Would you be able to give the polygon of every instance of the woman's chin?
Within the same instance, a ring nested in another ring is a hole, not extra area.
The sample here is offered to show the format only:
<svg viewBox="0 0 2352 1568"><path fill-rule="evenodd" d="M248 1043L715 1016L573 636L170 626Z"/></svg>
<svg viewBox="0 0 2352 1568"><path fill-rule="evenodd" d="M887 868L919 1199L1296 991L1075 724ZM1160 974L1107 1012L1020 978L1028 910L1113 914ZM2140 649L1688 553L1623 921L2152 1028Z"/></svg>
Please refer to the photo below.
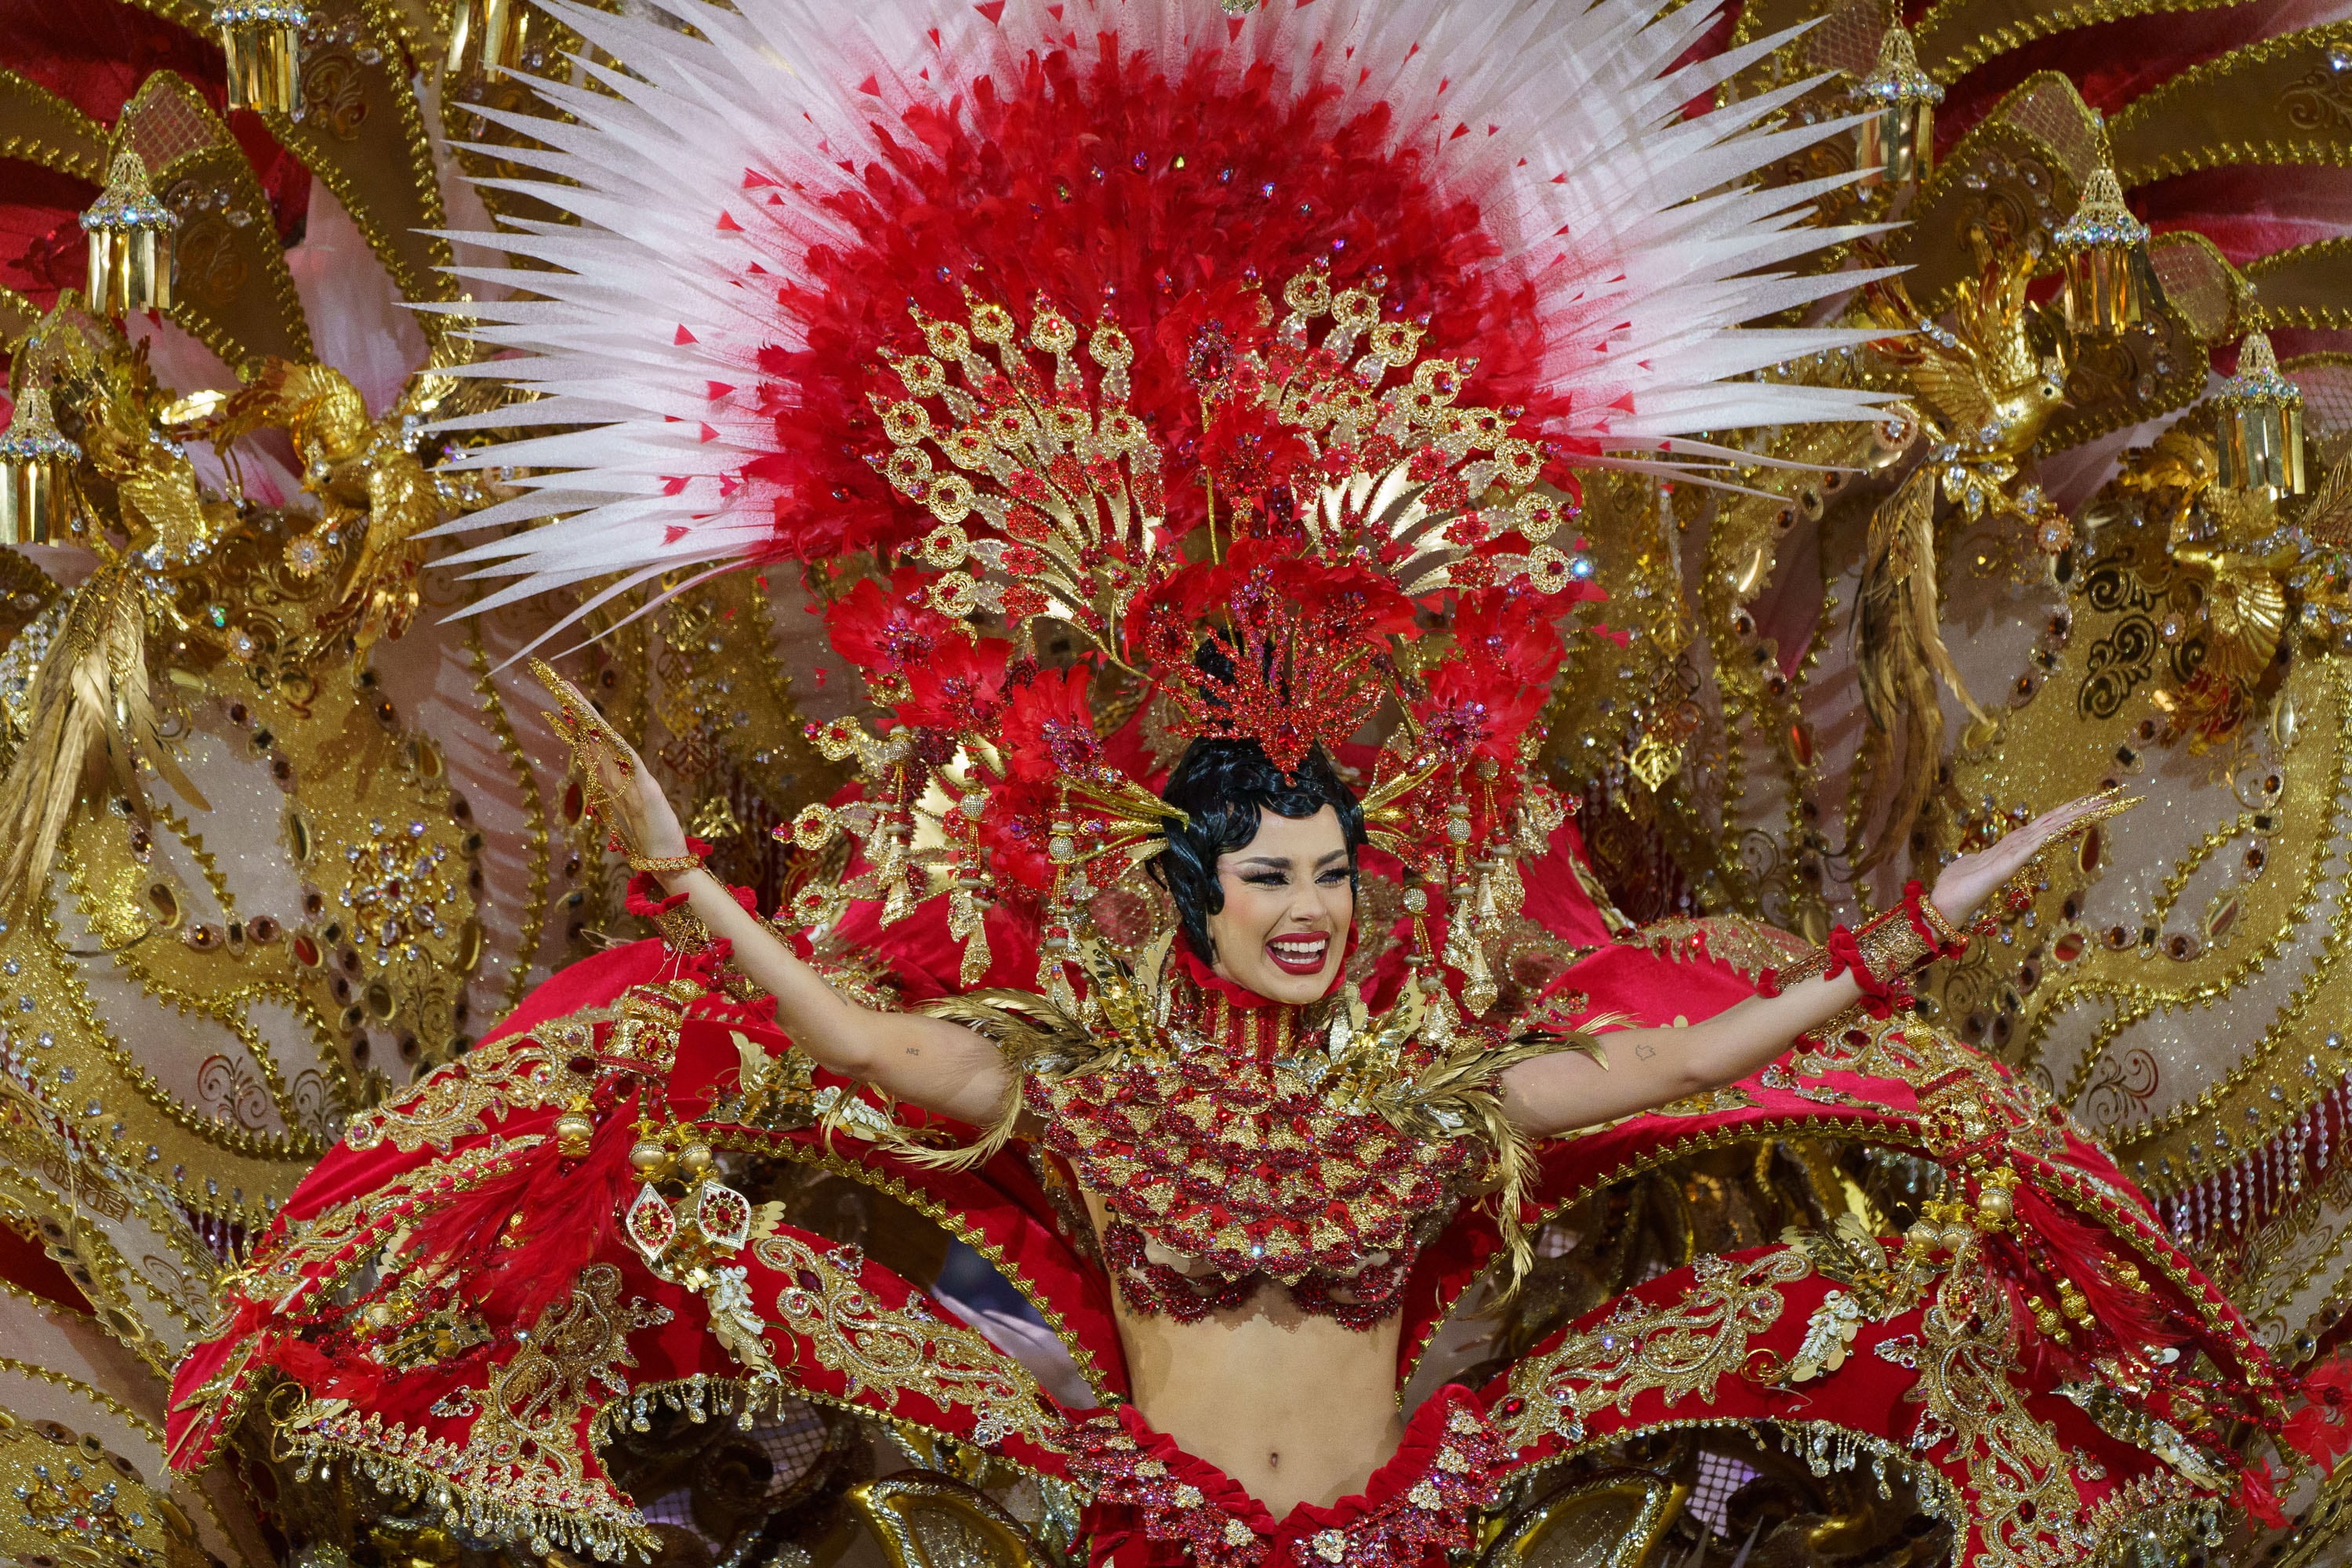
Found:
<svg viewBox="0 0 2352 1568"><path fill-rule="evenodd" d="M1291 973L1271 963L1252 966L1254 972L1240 980L1247 989L1269 1000L1293 1005L1305 1005L1319 1001L1328 993L1332 975L1321 970L1303 974Z"/></svg>

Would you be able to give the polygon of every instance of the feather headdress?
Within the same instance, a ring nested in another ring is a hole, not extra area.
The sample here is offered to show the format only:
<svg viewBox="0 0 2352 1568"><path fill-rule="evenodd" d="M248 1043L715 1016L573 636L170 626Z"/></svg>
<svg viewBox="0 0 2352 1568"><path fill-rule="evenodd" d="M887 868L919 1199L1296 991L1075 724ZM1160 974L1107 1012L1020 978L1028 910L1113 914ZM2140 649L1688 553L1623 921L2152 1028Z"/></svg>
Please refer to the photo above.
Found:
<svg viewBox="0 0 2352 1568"><path fill-rule="evenodd" d="M502 154L548 177L510 183L580 220L477 237L533 265L467 274L509 298L459 306L504 357L476 368L542 395L470 422L550 431L475 453L471 463L524 469L526 495L466 520L466 528L559 520L478 547L469 559L511 584L482 603L605 579L630 584L700 566L906 542L919 526L866 464L867 366L910 335L907 307L960 315L963 289L1118 324L1148 359L1166 321L1205 289L1255 275L1275 288L1321 262L1336 289L1384 279L1390 305L1427 328L1437 351L1475 363L1469 395L1523 412L1527 431L1575 463L1694 464L1721 456L1711 432L1859 416L1869 395L1749 378L1777 363L1858 341L1844 331L1742 327L1859 282L1775 269L1854 232L1804 226L1818 184L1758 187L1748 177L1841 127L1777 123L1803 82L1693 116L1685 106L1787 40L1776 37L1675 70L1712 15L1640 0L1318 0L1228 16L1209 0L901 0L857 6L835 0L657 1L687 26L552 2L550 9L626 68L540 89L567 120L498 116L543 145ZM1137 409L1171 449L1193 434L1190 393L1137 376Z"/></svg>

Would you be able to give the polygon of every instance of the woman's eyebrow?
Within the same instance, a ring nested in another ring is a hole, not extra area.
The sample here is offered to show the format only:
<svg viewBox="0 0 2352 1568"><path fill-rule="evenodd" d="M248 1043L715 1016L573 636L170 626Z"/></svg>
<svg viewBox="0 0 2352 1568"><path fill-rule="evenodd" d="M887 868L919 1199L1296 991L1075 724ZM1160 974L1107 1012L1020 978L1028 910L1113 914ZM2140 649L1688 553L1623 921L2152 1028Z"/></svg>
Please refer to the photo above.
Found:
<svg viewBox="0 0 2352 1568"><path fill-rule="evenodd" d="M1328 853L1316 863L1318 870L1331 866L1336 863L1344 862L1348 853L1344 848Z"/></svg>
<svg viewBox="0 0 2352 1568"><path fill-rule="evenodd" d="M1248 858L1237 863L1243 866L1253 866L1281 869L1287 869L1293 862L1288 857L1257 856Z"/></svg>

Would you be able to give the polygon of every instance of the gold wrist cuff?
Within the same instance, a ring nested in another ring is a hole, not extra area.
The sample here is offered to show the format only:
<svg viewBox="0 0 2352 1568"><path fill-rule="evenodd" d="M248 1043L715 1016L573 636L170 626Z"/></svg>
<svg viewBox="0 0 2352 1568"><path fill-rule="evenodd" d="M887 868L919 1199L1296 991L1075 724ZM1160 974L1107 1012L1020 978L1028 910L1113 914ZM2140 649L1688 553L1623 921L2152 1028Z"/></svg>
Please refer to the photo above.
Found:
<svg viewBox="0 0 2352 1568"><path fill-rule="evenodd" d="M667 858L631 858L627 863L632 871L649 874L679 873L700 868L706 864L699 855L689 854L685 856Z"/></svg>

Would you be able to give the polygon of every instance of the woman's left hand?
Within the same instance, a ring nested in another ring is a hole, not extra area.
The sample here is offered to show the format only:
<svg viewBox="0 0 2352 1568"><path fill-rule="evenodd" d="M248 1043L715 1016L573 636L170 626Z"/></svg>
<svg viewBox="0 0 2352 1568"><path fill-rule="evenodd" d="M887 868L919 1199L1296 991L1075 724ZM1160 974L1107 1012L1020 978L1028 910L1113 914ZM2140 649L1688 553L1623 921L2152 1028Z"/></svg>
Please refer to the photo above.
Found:
<svg viewBox="0 0 2352 1568"><path fill-rule="evenodd" d="M1992 846L1950 862L1937 879L1930 897L1937 910L1957 925L1969 921L1987 898L2026 865L2035 853L2090 817L2112 814L2116 805L2111 792L2084 797L2060 807L2008 834Z"/></svg>

